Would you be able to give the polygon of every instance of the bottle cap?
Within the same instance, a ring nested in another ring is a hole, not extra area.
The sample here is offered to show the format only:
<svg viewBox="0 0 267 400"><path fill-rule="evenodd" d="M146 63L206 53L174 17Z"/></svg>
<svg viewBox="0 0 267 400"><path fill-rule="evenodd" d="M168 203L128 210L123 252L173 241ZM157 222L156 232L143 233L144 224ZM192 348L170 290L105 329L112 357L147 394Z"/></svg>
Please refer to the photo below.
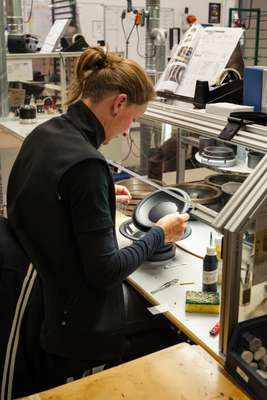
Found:
<svg viewBox="0 0 267 400"><path fill-rule="evenodd" d="M209 246L208 245L206 254L211 256L215 255L215 256L217 255L215 247L211 247Z"/></svg>

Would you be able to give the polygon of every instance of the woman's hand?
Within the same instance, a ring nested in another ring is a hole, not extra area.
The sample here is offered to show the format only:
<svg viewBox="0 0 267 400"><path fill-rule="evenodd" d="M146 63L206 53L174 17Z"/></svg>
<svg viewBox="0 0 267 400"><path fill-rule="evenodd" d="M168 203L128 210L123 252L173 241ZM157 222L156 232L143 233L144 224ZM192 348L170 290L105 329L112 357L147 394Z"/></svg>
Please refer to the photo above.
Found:
<svg viewBox="0 0 267 400"><path fill-rule="evenodd" d="M127 205L130 201L132 197L129 191L125 186L121 185L115 185L115 191L116 199L116 203L125 204Z"/></svg>
<svg viewBox="0 0 267 400"><path fill-rule="evenodd" d="M189 214L185 213L180 215L177 211L176 213L169 214L163 217L159 220L157 221L156 225L159 225L163 229L165 238L165 243L171 242L175 242L181 239L184 233L185 227L186 229L187 222L189 219Z"/></svg>

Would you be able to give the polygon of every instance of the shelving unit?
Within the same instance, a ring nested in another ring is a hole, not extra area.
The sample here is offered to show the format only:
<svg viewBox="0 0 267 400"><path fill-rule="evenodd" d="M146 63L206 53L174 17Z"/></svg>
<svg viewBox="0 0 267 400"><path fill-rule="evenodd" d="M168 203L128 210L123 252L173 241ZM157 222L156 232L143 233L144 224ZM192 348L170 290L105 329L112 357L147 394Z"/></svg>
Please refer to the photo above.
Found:
<svg viewBox="0 0 267 400"><path fill-rule="evenodd" d="M185 146L188 145L198 146L200 136L206 138L217 139L220 133L224 127L227 121L225 117L206 113L205 110L194 110L191 105L180 102L176 102L171 105L161 102L152 102L145 115L145 120L152 124L156 122L167 123L184 133L178 135L178 139L180 143L179 147L178 160L179 167L177 171L177 177L176 182L180 183L184 181L185 171ZM249 125L244 129L240 129L237 135L232 139L231 144L239 145L244 147L248 147L253 150L265 153L267 152L267 133L265 127L258 125ZM242 167L238 172L252 172L247 167L242 171ZM235 172L235 167L227 169L230 172Z"/></svg>
<svg viewBox="0 0 267 400"><path fill-rule="evenodd" d="M20 80L21 83L26 83L32 85L42 86L45 88L59 92L60 94L63 111L65 111L66 106L65 108L64 104L67 98L67 84L69 83L70 71L70 67L68 64L69 60L77 58L82 52L54 52L52 53L39 53L7 54L7 60L11 61L14 60L37 60L41 59L45 60L49 59L54 60L58 60L60 67L60 82L58 85L52 82L45 82L39 81L37 82Z"/></svg>

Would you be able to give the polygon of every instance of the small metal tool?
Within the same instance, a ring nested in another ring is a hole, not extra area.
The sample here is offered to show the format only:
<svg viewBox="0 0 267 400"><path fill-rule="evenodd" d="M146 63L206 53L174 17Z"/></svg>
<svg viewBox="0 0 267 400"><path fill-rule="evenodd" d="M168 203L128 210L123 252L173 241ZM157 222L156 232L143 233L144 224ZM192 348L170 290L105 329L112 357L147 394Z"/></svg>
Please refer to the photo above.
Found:
<svg viewBox="0 0 267 400"><path fill-rule="evenodd" d="M151 291L151 294L155 294L165 289L174 285L178 284L180 280L175 278L167 282L162 285L157 289Z"/></svg>
<svg viewBox="0 0 267 400"><path fill-rule="evenodd" d="M167 264L163 266L163 269L169 269L176 268L180 266L184 266L189 264L186 263L179 263L175 264Z"/></svg>

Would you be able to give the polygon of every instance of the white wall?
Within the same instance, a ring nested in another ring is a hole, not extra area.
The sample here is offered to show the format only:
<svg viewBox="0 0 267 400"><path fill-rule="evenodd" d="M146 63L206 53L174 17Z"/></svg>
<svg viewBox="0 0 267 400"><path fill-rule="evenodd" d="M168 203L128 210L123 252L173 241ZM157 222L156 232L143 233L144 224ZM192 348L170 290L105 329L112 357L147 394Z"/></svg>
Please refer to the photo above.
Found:
<svg viewBox="0 0 267 400"><path fill-rule="evenodd" d="M208 13L210 0L182 0L178 1L172 0L161 0L161 6L171 7L175 8L176 14L176 20L179 27L181 24L181 17L184 11L185 7L189 7L189 14L195 15L198 19L198 23L208 23ZM228 9L231 7L236 7L238 3L238 0L216 0L215 3L221 3L221 25L227 26L228 20Z"/></svg>
<svg viewBox="0 0 267 400"><path fill-rule="evenodd" d="M253 8L259 8L263 11L267 12L267 1L265 0L253 0L252 7ZM250 4L250 0L243 0L242 7L247 8L249 8Z"/></svg>
<svg viewBox="0 0 267 400"><path fill-rule="evenodd" d="M77 7L79 12L82 31L90 45L96 45L97 37L96 26L101 32L101 18L103 22L104 5L110 9L113 6L118 6L117 15L110 13L104 24L106 28L106 34L105 38L109 45L109 48L114 51L125 51L125 40L123 37L123 31L121 27L121 21L120 17L122 10L126 8L127 4L127 0L77 0ZM168 28L172 26L181 27L185 7L189 7L189 13L196 15L199 23L208 23L209 0L161 0L160 5L162 9L161 16L165 15L164 21L168 21L167 26L160 26L164 28ZM221 21L220 25L224 26L228 24L228 11L229 7L236 7L238 0L217 0L221 5ZM139 57L137 49L137 38L136 31L134 31L130 40L128 56L135 59L144 66L145 62L144 57ZM133 14L127 14L127 18L124 20L124 24L127 35L133 24L134 18ZM144 54L145 28L140 28L140 38L139 53ZM132 0L133 7L140 8L145 7L146 0ZM174 11L166 13L166 9Z"/></svg>
<svg viewBox="0 0 267 400"><path fill-rule="evenodd" d="M33 3L32 16L29 22L24 24L24 33L31 33L37 35L41 46L52 24L52 20L51 11L48 0L35 0ZM31 0L23 0L22 2L23 10L22 8L23 13L24 21L28 20L30 14Z"/></svg>
<svg viewBox="0 0 267 400"><path fill-rule="evenodd" d="M208 23L208 6L211 1L209 0L161 0L160 5L165 8L173 8L175 11L175 26L181 26L181 17L184 12L185 7L189 7L189 13L196 15L200 23ZM221 24L224 25L228 22L228 9L231 7L238 7L238 0L216 0L216 2L222 4L222 20ZM102 0L98 1L94 0L77 0L77 2L92 3L96 3L103 4L108 6L113 5L120 5L126 8L127 0ZM144 7L146 2L143 0L133 0L132 3L134 7ZM267 0L257 0L264 2Z"/></svg>
<svg viewBox="0 0 267 400"><path fill-rule="evenodd" d="M200 23L208 23L208 6L211 0L160 0L161 7L166 8L173 8L175 14L174 25L180 27L181 25L181 20L185 7L189 7L189 13L196 15ZM51 14L48 0L34 0L32 18L29 24L25 24L26 31L40 36L41 42L46 35L51 25ZM96 4L110 6L120 6L126 8L127 4L127 0L77 0L77 4L86 4L91 5ZM238 4L238 0L217 0L215 1L222 4L221 25L227 25L228 21L228 11L229 7L236 7ZM31 0L23 0L22 2L24 10L24 17L27 18L29 11L29 7L31 3ZM133 7L144 7L146 2L143 0L132 0ZM255 0L254 3L261 4L257 6L267 9L267 4L266 0ZM90 15L88 15L88 25L90 21Z"/></svg>

